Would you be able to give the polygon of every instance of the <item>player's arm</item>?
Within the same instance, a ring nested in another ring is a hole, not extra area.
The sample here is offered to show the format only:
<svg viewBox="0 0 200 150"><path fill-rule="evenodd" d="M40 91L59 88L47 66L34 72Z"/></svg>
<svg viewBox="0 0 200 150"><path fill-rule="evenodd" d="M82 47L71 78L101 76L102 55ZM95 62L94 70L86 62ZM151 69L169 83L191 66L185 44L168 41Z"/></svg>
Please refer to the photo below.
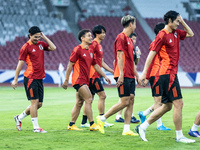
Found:
<svg viewBox="0 0 200 150"><path fill-rule="evenodd" d="M119 72L120 74L118 80L116 84L117 84L117 88L118 87L122 84L123 84L124 80L123 65L123 51L117 51L117 57Z"/></svg>
<svg viewBox="0 0 200 150"><path fill-rule="evenodd" d="M139 85L141 85L141 82L145 80L146 78L147 71L151 63L157 52L155 51L150 51L150 52L146 60L144 68L141 76L140 77L138 83L139 81Z"/></svg>
<svg viewBox="0 0 200 150"><path fill-rule="evenodd" d="M67 89L69 80L70 73L71 75L72 68L75 63L74 63L70 61L69 61L66 72L66 77L64 83L62 85L63 88L66 89Z"/></svg>
<svg viewBox="0 0 200 150"><path fill-rule="evenodd" d="M106 81L110 84L112 82L110 80L101 69L99 65L97 64L93 65L94 68L97 72L98 73L103 77L104 77Z"/></svg>
<svg viewBox="0 0 200 150"><path fill-rule="evenodd" d="M186 37L193 37L194 35L193 31L191 29L185 22L181 16L178 17L180 18L179 21L182 25L183 26L185 31L187 32Z"/></svg>
<svg viewBox="0 0 200 150"><path fill-rule="evenodd" d="M18 77L22 68L22 67L24 63L24 61L23 60L19 60L18 63L16 70L14 79L12 83L11 82L11 86L13 87L14 90L17 86L18 82Z"/></svg>
<svg viewBox="0 0 200 150"><path fill-rule="evenodd" d="M102 67L106 70L112 73L113 75L114 73L113 69L112 69L105 63L103 59L102 60Z"/></svg>
<svg viewBox="0 0 200 150"><path fill-rule="evenodd" d="M140 57L141 53L140 49L138 48L140 47L135 47L138 49L135 51L136 55L135 65L137 65L139 62Z"/></svg>
<svg viewBox="0 0 200 150"><path fill-rule="evenodd" d="M136 67L136 65L134 65L134 72L136 79L137 83L140 83L138 81L139 77Z"/></svg>
<svg viewBox="0 0 200 150"><path fill-rule="evenodd" d="M48 38L41 32L41 38L45 40L48 44L49 45L48 49L49 51L53 51L56 50L56 47L50 39Z"/></svg>

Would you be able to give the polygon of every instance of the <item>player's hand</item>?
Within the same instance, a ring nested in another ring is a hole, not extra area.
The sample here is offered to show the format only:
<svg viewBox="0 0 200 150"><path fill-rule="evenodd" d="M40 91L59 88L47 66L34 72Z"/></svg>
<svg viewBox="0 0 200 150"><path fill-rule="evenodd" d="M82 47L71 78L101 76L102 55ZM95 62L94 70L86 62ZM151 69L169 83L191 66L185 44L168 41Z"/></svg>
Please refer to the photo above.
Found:
<svg viewBox="0 0 200 150"><path fill-rule="evenodd" d="M43 39L47 37L43 34L43 33L42 31L41 34L41 38Z"/></svg>
<svg viewBox="0 0 200 150"><path fill-rule="evenodd" d="M63 88L66 89L68 88L68 81L66 79L62 85Z"/></svg>
<svg viewBox="0 0 200 150"><path fill-rule="evenodd" d="M123 84L124 80L124 76L120 75L117 81L116 86L118 87Z"/></svg>
<svg viewBox="0 0 200 150"><path fill-rule="evenodd" d="M143 72L142 74L139 78L138 83L140 86L142 82L143 83L146 78L146 76Z"/></svg>
<svg viewBox="0 0 200 150"><path fill-rule="evenodd" d="M11 85L13 88L13 89L17 88L18 82L19 81L13 80L13 83L12 81Z"/></svg>
<svg viewBox="0 0 200 150"><path fill-rule="evenodd" d="M180 23L182 23L184 21L181 15L177 17Z"/></svg>
<svg viewBox="0 0 200 150"><path fill-rule="evenodd" d="M110 79L106 76L105 79L108 83L110 86L111 82Z"/></svg>
<svg viewBox="0 0 200 150"><path fill-rule="evenodd" d="M143 88L144 87L148 84L149 80L147 79L145 79L143 83L142 81Z"/></svg>

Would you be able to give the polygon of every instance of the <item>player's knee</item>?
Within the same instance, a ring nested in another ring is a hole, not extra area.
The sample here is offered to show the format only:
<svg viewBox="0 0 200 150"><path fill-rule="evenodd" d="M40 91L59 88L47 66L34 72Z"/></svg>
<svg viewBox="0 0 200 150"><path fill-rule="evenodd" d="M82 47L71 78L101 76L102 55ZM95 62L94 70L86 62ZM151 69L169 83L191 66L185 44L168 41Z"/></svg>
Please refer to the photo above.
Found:
<svg viewBox="0 0 200 150"><path fill-rule="evenodd" d="M39 102L38 105L38 109L42 107L42 103Z"/></svg>
<svg viewBox="0 0 200 150"><path fill-rule="evenodd" d="M105 100L106 98L106 94L101 94L99 98L102 100Z"/></svg>

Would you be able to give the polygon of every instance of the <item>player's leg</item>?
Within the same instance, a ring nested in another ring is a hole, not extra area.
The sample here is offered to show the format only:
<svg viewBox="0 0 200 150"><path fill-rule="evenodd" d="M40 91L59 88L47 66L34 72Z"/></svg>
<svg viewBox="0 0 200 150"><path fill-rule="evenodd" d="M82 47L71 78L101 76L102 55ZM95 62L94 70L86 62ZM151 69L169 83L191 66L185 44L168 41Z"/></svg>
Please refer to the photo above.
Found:
<svg viewBox="0 0 200 150"><path fill-rule="evenodd" d="M85 106L83 106L83 113L81 125L82 128L89 128L90 126L89 122L88 124L87 121L87 116L85 110ZM94 99L94 95L92 95L92 99ZM84 101L84 100L83 99L83 101ZM85 104L84 103L84 105L85 105Z"/></svg>
<svg viewBox="0 0 200 150"><path fill-rule="evenodd" d="M87 85L83 85L83 87L82 85L78 92L80 97L84 100L85 104L84 106L85 112L90 123L90 129L91 131L95 131L98 130L98 126L94 123L93 116L92 108L92 104L93 98L92 100L92 95Z"/></svg>
<svg viewBox="0 0 200 150"><path fill-rule="evenodd" d="M163 130L161 131L171 130L171 129L164 126L160 117L156 122L157 122L157 130ZM162 106L161 100L161 96L154 96L154 110Z"/></svg>
<svg viewBox="0 0 200 150"><path fill-rule="evenodd" d="M172 103L167 103L165 104L164 104L160 107L153 111L147 120L140 125L139 124L136 128L137 133L141 136L140 137L143 141L147 141L146 137L145 136L145 132L149 125L150 125L162 116L168 111L171 110L172 106Z"/></svg>
<svg viewBox="0 0 200 150"><path fill-rule="evenodd" d="M122 113L123 109L119 111L118 111L116 115L115 122L124 122L124 119L120 116L122 116ZM120 99L119 100L120 102Z"/></svg>
<svg viewBox="0 0 200 150"><path fill-rule="evenodd" d="M196 116L195 120L192 127L188 133L190 136L196 137L200 138L200 134L199 134L198 130L200 123L200 111L199 111Z"/></svg>

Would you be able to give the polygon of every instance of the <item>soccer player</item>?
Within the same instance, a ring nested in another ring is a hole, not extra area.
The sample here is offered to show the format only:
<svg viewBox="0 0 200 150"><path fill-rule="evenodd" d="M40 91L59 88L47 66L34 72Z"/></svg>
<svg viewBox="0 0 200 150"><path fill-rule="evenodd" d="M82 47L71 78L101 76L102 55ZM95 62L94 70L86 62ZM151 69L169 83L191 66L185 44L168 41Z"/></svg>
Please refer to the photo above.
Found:
<svg viewBox="0 0 200 150"><path fill-rule="evenodd" d="M124 127L122 134L123 135L137 136L139 134L133 133L134 132L130 130L130 124L133 107L135 91L135 76L138 77L138 76L134 62L133 49L133 45L131 40L129 37L131 33L133 33L136 27L136 19L132 16L128 15L123 17L122 16L121 23L124 29L123 30L117 37L114 44L114 52L115 56L114 71L114 77L117 83L116 84L118 89L118 93L121 100L116 104L111 107L102 117L98 117L99 132L100 131L103 135L104 133L104 123L105 123L107 118L108 118L122 109L125 108L124 114L125 118Z"/></svg>
<svg viewBox="0 0 200 150"><path fill-rule="evenodd" d="M156 109L162 105L161 101L161 97L159 88L158 81L159 76L158 75L158 71L160 66L160 62L158 54L156 54L156 55L151 63L150 67L148 69L145 81L144 80L144 85L145 87L148 83L149 80L150 82L150 83L152 91L152 95L154 98L154 100L155 104L154 104L146 110L144 111L140 111L138 114L140 118L142 124L145 120L147 115L151 113L152 111ZM160 118L156 121L157 123L157 130L172 130L169 128L165 127L162 123L161 118ZM155 34L157 35L161 29L162 30L165 26L165 24L163 23L159 23L155 25L154 30ZM155 39L150 45L149 51L151 51L151 49L153 46Z"/></svg>
<svg viewBox="0 0 200 150"><path fill-rule="evenodd" d="M182 130L182 110L183 104L181 91L177 75L178 70L179 50L179 40L183 40L187 37L191 37L195 34L176 11L168 11L164 16L165 28L159 32L155 39L154 45L147 58L142 74L139 79L139 84L145 80L147 71L154 57L158 53L160 56L161 64L159 72L159 90L161 90L162 100L163 105L155 110L153 112L147 120L143 123L135 128L138 133L143 141L147 141L145 134L147 127L158 119L168 111L172 109L172 104L174 105L173 120L175 125L176 133L176 142L189 143L193 143L196 141L187 138L183 135ZM184 31L177 29L180 22L184 28Z"/></svg>
<svg viewBox="0 0 200 150"><path fill-rule="evenodd" d="M192 127L188 133L190 136L196 137L200 138L200 134L199 134L198 130L200 123L200 111L199 111L196 116L195 120Z"/></svg>
<svg viewBox="0 0 200 150"><path fill-rule="evenodd" d="M16 123L16 127L19 131L23 130L21 128L22 121L26 116L31 115L31 119L33 124L33 132L45 133L48 132L39 127L38 120L38 114L37 110L42 107L43 99L43 78L45 77L44 64L44 51L53 51L57 48L56 47L41 31L38 26L34 26L29 29L29 41L25 43L22 47L20 51L19 60L16 70L15 76L13 81L11 85L14 89L17 88L18 80L18 76L25 61L27 65L27 69L24 73L24 85L26 93L28 100L30 100L31 104L31 105L26 108L20 115L16 115L14 118ZM45 42L46 40L46 43L42 41L38 41L42 38Z"/></svg>
<svg viewBox="0 0 200 150"><path fill-rule="evenodd" d="M72 52L69 61L66 72L66 78L62 86L65 89L67 89L70 74L73 68L72 80L72 84L73 86L76 90L76 102L71 114L71 120L68 126L68 130L83 130L74 125L79 115L79 113L84 101L85 102L84 109L90 123L90 131L94 131L98 130L98 126L94 123L93 119L92 106L92 95L89 89L89 78L90 68L92 64L94 68L101 76L103 76L104 77L106 81L110 84L110 80L109 79L103 72L99 66L96 62L96 60L94 57L94 51L88 46L92 44L92 35L90 31L91 30L83 29L78 34L78 38L81 42L81 44L75 47Z"/></svg>
<svg viewBox="0 0 200 150"><path fill-rule="evenodd" d="M93 44L89 46L94 52L94 56L96 59L97 64L101 67L102 67L106 70L114 74L114 71L104 62L103 57L103 50L101 44L102 39L103 41L106 35L106 30L104 26L100 25L95 25L97 26L94 26L92 31L95 38L92 43ZM99 97L98 105L99 115L100 116L104 115L105 107L105 103L106 95L102 84L101 83L100 78L100 74L98 74L95 70L93 66L91 66L90 75L90 79L89 88L91 92L93 100L94 98L95 92ZM83 117L81 125L81 127L89 127L89 124L87 124L87 116L83 106ZM107 127L113 126L115 124L111 124L106 122L104 126Z"/></svg>
<svg viewBox="0 0 200 150"><path fill-rule="evenodd" d="M140 57L141 53L140 49L139 48L138 46L137 48L137 52L135 48L133 48L134 58L135 65L137 65L139 62ZM116 116L115 121L116 122L124 122L124 120L121 116L123 109L119 111ZM134 31L134 33L130 33L132 34L129 36L132 40L133 41L133 45L137 44L136 43L137 35ZM131 123L139 123L140 121L136 119L136 118L133 114L132 112Z"/></svg>

